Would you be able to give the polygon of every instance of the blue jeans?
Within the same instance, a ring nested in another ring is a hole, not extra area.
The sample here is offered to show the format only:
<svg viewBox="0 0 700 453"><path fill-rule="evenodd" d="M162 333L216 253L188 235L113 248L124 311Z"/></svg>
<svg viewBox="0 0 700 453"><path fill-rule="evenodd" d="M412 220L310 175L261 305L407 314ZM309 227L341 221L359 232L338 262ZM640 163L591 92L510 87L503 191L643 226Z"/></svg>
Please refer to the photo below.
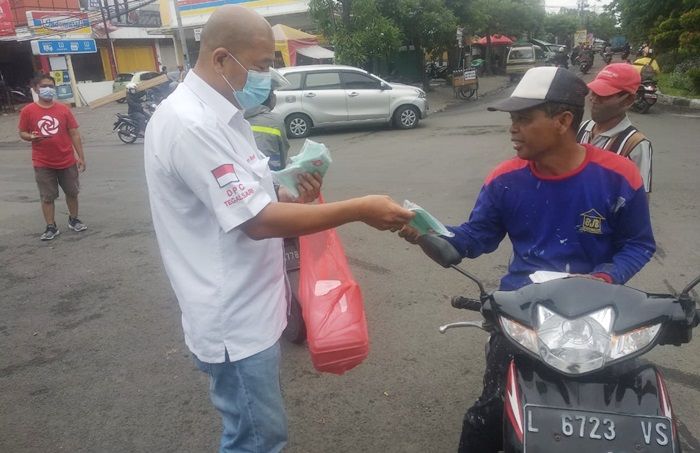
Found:
<svg viewBox="0 0 700 453"><path fill-rule="evenodd" d="M223 428L219 453L268 453L279 452L285 447L287 440L287 421L279 381L280 345L277 343L271 347L254 355L231 363L227 352L224 363L204 363L194 356L195 363L199 369L209 375L210 383L210 399L221 415Z"/></svg>

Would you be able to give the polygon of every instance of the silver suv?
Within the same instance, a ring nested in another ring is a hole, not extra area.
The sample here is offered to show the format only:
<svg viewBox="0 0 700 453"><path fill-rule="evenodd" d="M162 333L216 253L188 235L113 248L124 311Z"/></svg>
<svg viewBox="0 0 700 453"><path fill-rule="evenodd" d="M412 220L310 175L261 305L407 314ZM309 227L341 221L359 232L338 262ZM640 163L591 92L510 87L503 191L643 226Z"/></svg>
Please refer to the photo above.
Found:
<svg viewBox="0 0 700 453"><path fill-rule="evenodd" d="M300 138L308 136L313 128L325 126L382 122L393 122L395 127L403 129L414 128L428 113L428 105L425 92L418 88L401 84L388 83L378 77L358 68L338 65L311 65L281 68L277 69L290 82L289 86L276 90L277 100L274 110L284 118L288 137L293 138Z"/></svg>

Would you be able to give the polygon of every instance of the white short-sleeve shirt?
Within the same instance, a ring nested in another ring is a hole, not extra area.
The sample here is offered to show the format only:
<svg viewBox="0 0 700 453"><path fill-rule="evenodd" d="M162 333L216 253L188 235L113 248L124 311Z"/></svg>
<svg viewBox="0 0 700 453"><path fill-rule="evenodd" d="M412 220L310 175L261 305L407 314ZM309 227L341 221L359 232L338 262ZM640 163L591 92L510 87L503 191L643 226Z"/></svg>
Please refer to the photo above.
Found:
<svg viewBox="0 0 700 453"><path fill-rule="evenodd" d="M266 157L257 149L250 126L239 110L191 70L185 80L158 108L148 124L145 140L145 168L153 222L164 266L180 305L186 344L201 361L213 363L225 362L225 350L232 361L243 359L272 346L279 338L286 324L286 305L282 239L271 239L256 241L249 238L239 226L255 216L276 197Z"/></svg>

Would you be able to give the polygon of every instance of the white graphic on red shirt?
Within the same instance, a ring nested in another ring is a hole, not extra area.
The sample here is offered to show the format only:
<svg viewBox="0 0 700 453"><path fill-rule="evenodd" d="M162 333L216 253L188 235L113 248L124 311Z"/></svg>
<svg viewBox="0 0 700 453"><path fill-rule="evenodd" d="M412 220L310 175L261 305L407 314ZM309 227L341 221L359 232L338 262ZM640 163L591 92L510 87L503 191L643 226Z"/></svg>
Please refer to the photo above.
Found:
<svg viewBox="0 0 700 453"><path fill-rule="evenodd" d="M59 129L59 122L56 118L49 115L45 115L37 122L37 126L42 136L48 136L57 134Z"/></svg>
<svg viewBox="0 0 700 453"><path fill-rule="evenodd" d="M211 171L219 186L222 188L233 182L239 182L239 179L236 174L234 168L233 164L223 164L216 168Z"/></svg>

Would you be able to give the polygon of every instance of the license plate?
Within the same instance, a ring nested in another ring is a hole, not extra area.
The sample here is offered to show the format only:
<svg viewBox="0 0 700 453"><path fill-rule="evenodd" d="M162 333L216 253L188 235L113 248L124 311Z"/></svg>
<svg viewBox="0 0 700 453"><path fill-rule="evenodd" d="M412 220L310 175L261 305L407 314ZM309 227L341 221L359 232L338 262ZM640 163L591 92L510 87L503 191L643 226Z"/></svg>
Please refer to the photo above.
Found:
<svg viewBox="0 0 700 453"><path fill-rule="evenodd" d="M561 451L569 453L581 452L586 453L596 452L615 453L627 452L642 453L670 453L674 451L673 445L671 421L667 418L661 417L625 415L615 413L593 412L526 405L524 409L524 419L525 451L531 453Z"/></svg>
<svg viewBox="0 0 700 453"><path fill-rule="evenodd" d="M284 240L284 253L285 269L288 271L292 271L300 269L300 257L297 238L288 238Z"/></svg>
<svg viewBox="0 0 700 453"><path fill-rule="evenodd" d="M645 94L644 97L648 99L657 99L657 95L655 94Z"/></svg>

